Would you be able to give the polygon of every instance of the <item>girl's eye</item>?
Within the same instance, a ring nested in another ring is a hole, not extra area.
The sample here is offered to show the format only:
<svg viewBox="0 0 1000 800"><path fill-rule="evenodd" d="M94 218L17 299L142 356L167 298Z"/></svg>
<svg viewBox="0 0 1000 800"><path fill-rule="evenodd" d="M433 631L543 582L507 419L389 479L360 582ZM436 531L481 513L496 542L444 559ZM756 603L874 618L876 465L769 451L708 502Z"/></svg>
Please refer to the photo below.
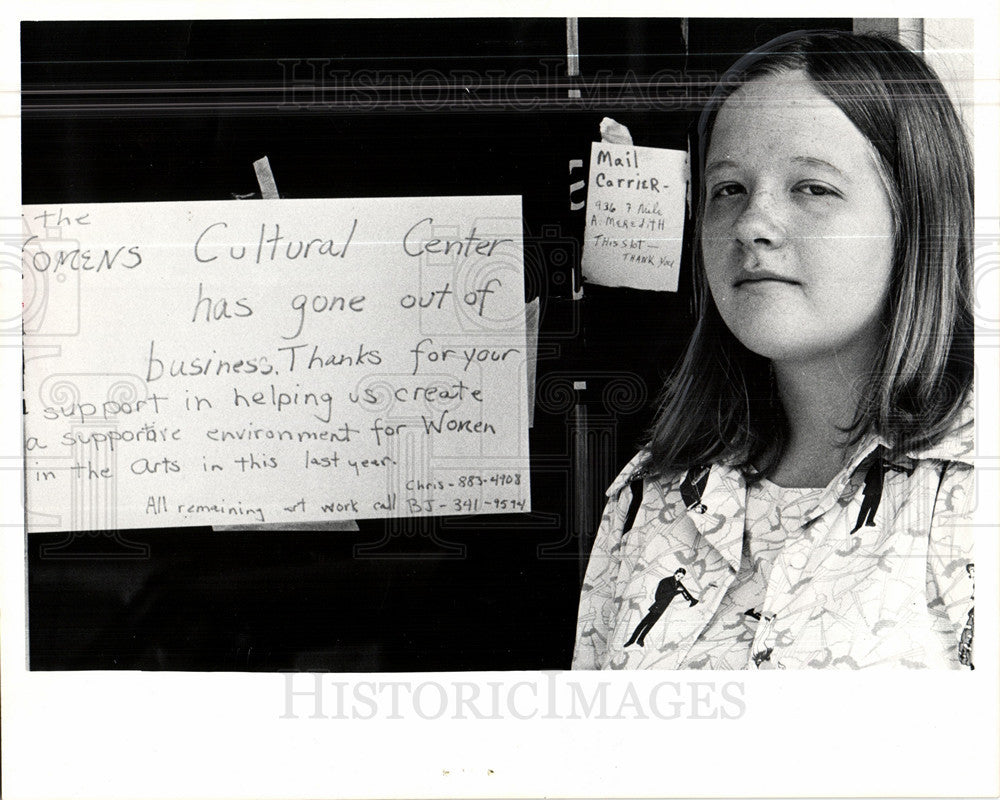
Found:
<svg viewBox="0 0 1000 800"><path fill-rule="evenodd" d="M718 198L729 197L741 194L745 191L743 186L737 183L727 183L714 187L711 193L712 199Z"/></svg>
<svg viewBox="0 0 1000 800"><path fill-rule="evenodd" d="M809 196L816 197L822 197L827 196L838 197L841 195L834 189L826 185L817 183L805 183L799 185L796 190Z"/></svg>

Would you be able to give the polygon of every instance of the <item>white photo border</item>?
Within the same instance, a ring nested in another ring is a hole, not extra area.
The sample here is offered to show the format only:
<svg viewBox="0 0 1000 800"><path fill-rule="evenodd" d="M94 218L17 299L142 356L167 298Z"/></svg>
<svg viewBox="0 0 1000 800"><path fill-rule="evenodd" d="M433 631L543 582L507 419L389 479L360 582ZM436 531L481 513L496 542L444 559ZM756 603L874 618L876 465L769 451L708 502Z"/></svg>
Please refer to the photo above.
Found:
<svg viewBox="0 0 1000 800"><path fill-rule="evenodd" d="M997 505L1000 452L997 424L999 339L995 326L977 337L978 486L976 671L965 673L661 673L448 673L389 675L91 672L27 672L26 667L26 599L19 346L0 340L3 436L0 452L0 588L3 796L9 798L340 797L933 796L997 796L1000 748ZM410 17L416 13L412 3L262 2L11 2L0 27L3 85L0 130L7 169L1 186L4 222L20 219L19 21L35 19L353 17ZM989 3L850 1L836 6L837 15L863 17L968 17L975 18L977 237L1000 243L998 191L998 16ZM423 11L434 16L630 16L683 15L685 8L644 1L630 6L595 2L506 4L447 0ZM994 247L978 262L977 289L991 319L996 321L1000 248ZM5 321L16 317L21 290L18 271L0 269L0 301ZM698 16L739 16L747 4L704 0L691 10ZM801 16L801 3L767 2L754 16ZM570 703L581 695L589 702L603 690L609 699L607 712Z"/></svg>

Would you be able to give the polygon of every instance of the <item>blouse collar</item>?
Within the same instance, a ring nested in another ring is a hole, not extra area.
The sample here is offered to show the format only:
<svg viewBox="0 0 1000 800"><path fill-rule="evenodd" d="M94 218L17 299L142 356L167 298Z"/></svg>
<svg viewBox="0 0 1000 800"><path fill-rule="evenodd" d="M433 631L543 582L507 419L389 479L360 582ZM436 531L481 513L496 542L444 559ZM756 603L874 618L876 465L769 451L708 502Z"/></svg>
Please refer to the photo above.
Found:
<svg viewBox="0 0 1000 800"><path fill-rule="evenodd" d="M965 399L955 423L938 443L925 448L916 448L905 453L905 460L912 462L896 465L910 469L913 461L927 460L956 461L971 465L974 448L974 428L975 402L974 393L970 390ZM841 485L836 488L838 494L844 490L851 475L880 446L884 452L891 452L890 444L882 435L868 434L858 445L846 469L840 473ZM641 450L630 461L614 480L606 492L606 497L612 497L629 483L646 475L646 470L651 454L646 450Z"/></svg>

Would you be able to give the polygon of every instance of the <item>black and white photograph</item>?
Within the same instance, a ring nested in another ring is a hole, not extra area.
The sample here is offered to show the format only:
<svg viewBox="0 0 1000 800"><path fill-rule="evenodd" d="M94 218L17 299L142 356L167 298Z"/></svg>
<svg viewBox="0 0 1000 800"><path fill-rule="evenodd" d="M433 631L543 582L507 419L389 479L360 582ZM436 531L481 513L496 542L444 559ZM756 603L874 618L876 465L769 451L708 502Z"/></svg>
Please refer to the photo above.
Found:
<svg viewBox="0 0 1000 800"><path fill-rule="evenodd" d="M597 797L783 794L989 796L997 787L997 349L1000 345L996 23L965 4L948 10L814 7L851 16L608 8L593 13L355 9L310 3L270 12L220 3L210 12L69 7L10 20L5 131L20 140L20 177L3 212L6 549L3 556L4 791L11 797ZM780 753L789 768L773 781L758 773L761 748ZM842 757L856 766L816 773Z"/></svg>

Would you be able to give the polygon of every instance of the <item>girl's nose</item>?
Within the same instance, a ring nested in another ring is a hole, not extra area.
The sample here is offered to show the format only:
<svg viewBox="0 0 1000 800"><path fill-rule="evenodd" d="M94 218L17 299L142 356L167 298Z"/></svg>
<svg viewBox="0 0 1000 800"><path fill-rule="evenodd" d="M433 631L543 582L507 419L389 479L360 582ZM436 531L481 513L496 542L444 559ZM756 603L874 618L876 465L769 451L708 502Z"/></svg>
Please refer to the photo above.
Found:
<svg viewBox="0 0 1000 800"><path fill-rule="evenodd" d="M735 223L735 236L748 249L770 248L780 246L785 240L784 227L776 199L770 193L760 192L749 195L747 202Z"/></svg>

